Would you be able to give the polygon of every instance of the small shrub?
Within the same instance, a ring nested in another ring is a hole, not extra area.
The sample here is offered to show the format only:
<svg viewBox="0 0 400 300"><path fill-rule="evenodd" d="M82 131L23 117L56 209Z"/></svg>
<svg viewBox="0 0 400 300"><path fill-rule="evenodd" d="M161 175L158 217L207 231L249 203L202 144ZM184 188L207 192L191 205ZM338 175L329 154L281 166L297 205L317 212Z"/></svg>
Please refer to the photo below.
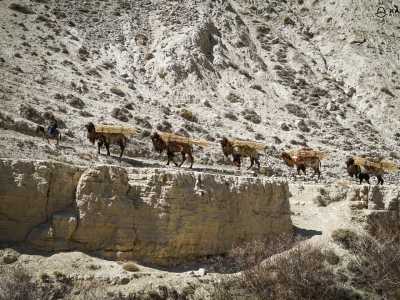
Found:
<svg viewBox="0 0 400 300"><path fill-rule="evenodd" d="M20 4L16 3L12 3L9 5L9 9L25 14L34 14L34 12L30 7Z"/></svg>
<svg viewBox="0 0 400 300"><path fill-rule="evenodd" d="M229 101L231 103L242 103L244 102L242 98L241 98L235 94L231 92L227 95L226 100Z"/></svg>
<svg viewBox="0 0 400 300"><path fill-rule="evenodd" d="M112 87L110 90L112 93L120 97L125 97L125 92L123 92L120 88L116 87Z"/></svg>
<svg viewBox="0 0 400 300"><path fill-rule="evenodd" d="M87 269L92 270L97 270L101 269L101 266L96 264L89 264L88 266L87 264Z"/></svg>
<svg viewBox="0 0 400 300"><path fill-rule="evenodd" d="M111 116L119 120L124 122L128 122L131 117L132 119L132 114L125 108L114 108L111 113Z"/></svg>
<svg viewBox="0 0 400 300"><path fill-rule="evenodd" d="M243 113L241 113L244 118L245 119L252 122L253 123L257 124L261 123L261 118L254 110L250 109L246 109L241 112Z"/></svg>
<svg viewBox="0 0 400 300"><path fill-rule="evenodd" d="M237 114L235 114L232 112L227 112L224 114L224 118L225 117L233 121L237 121L238 119L236 115Z"/></svg>
<svg viewBox="0 0 400 300"><path fill-rule="evenodd" d="M336 254L334 250L330 249L328 249L323 252L323 256L324 255L326 261L330 264L333 265L337 265L340 261L340 257Z"/></svg>
<svg viewBox="0 0 400 300"><path fill-rule="evenodd" d="M348 229L336 229L332 234L332 239L336 242L343 246L346 249L350 249L353 245L357 239L357 235L355 232Z"/></svg>
<svg viewBox="0 0 400 300"><path fill-rule="evenodd" d="M30 105L28 104L21 104L19 110L19 112L20 116L28 120L38 124L44 124L45 121L40 112L38 111Z"/></svg>
<svg viewBox="0 0 400 300"><path fill-rule="evenodd" d="M27 299L27 300L34 299L40 299L35 297L37 293L37 288L35 284L31 282L31 276L21 267L17 267L9 269L7 268L1 269L0 276L0 299L14 300L18 300Z"/></svg>
<svg viewBox="0 0 400 300"><path fill-rule="evenodd" d="M197 122L198 120L196 116L190 111L186 109L182 109L179 114L180 116L186 120L193 122Z"/></svg>
<svg viewBox="0 0 400 300"><path fill-rule="evenodd" d="M70 94L66 97L70 100L68 100L68 104L73 107L79 109L81 109L85 107L85 103L79 98L71 94Z"/></svg>
<svg viewBox="0 0 400 300"><path fill-rule="evenodd" d="M126 271L131 272L136 272L140 271L140 269L135 263L131 262L128 262L126 263L121 267Z"/></svg>

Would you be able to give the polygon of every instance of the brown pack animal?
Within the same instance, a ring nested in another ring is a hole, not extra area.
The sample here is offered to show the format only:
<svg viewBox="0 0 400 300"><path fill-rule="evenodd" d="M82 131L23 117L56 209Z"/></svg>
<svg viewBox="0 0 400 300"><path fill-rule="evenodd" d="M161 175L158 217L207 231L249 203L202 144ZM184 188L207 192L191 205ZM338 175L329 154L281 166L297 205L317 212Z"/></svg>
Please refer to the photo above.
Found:
<svg viewBox="0 0 400 300"><path fill-rule="evenodd" d="M250 159L250 166L247 168L248 170L252 168L254 164L256 164L258 169L260 169L260 163L259 158L260 154L257 150L257 149L245 144L241 145L236 145L226 137L223 137L220 143L222 147L223 154L227 157L231 154L233 159L233 164L239 168L240 170L241 165L241 161L242 157L249 157Z"/></svg>
<svg viewBox="0 0 400 300"><path fill-rule="evenodd" d="M349 176L357 178L360 180L361 185L364 179L369 185L370 183L369 179L371 175L376 176L378 183L379 184L383 185L384 182L383 177L383 170L376 169L358 165L356 164L354 159L353 158L349 158L346 162L346 168L349 175Z"/></svg>
<svg viewBox="0 0 400 300"><path fill-rule="evenodd" d="M166 165L169 165L170 161L173 161L176 166L181 167L186 159L186 153L189 157L190 161L190 168L192 168L194 160L193 153L193 146L188 143L176 141L171 141L165 142L162 138L159 133L155 132L151 136L151 138L155 151L159 152L160 154L165 151L167 152L168 161ZM182 160L180 164L176 163L173 159L174 158L174 154L180 152L182 156Z"/></svg>
<svg viewBox="0 0 400 300"><path fill-rule="evenodd" d="M36 129L36 133L42 135L44 139L45 138L47 139L48 143L50 143L50 139L55 139L56 141L57 146L61 140L61 134L59 130L58 129L51 126L48 127L46 131L44 126L38 125Z"/></svg>
<svg viewBox="0 0 400 300"><path fill-rule="evenodd" d="M281 155L281 157L289 167L293 167L296 166L297 170L297 174L300 175L300 171L302 171L306 176L306 168L311 168L315 171L314 172L312 176L313 178L315 174L318 174L318 179L320 179L321 171L320 172L321 165L321 161L319 157L317 156L304 157L292 156L288 153L284 151Z"/></svg>
<svg viewBox="0 0 400 300"><path fill-rule="evenodd" d="M87 130L87 137L92 144L94 144L97 139L98 143L98 154L100 154L100 150L103 145L105 146L107 151L107 155L110 156L110 144L119 145L121 150L119 158L121 159L122 157L128 141L127 137L121 133L112 133L96 132L96 130L95 125L91 122L89 122L89 123L84 126Z"/></svg>

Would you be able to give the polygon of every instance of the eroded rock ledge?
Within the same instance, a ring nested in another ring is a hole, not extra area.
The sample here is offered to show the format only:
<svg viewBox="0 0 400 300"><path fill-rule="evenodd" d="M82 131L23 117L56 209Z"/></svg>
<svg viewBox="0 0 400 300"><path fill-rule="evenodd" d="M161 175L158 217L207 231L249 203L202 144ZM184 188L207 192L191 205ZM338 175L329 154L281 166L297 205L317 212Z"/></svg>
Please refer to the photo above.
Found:
<svg viewBox="0 0 400 300"><path fill-rule="evenodd" d="M56 162L0 159L0 242L23 242L35 248L47 251L76 250L96 253L107 258L120 259L126 258L161 264L171 264L206 255L220 254L226 252L233 244L290 232L292 228L288 198L289 194L287 182L275 181L264 178L252 178L201 173L184 170L131 168L129 169L105 165L91 168L72 166Z"/></svg>

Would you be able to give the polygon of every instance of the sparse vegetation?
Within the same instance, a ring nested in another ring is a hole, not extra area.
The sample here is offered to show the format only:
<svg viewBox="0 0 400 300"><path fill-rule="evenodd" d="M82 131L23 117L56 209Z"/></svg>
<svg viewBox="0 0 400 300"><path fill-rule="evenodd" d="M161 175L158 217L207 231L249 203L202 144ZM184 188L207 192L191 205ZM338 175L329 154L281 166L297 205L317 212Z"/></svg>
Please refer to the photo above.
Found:
<svg viewBox="0 0 400 300"><path fill-rule="evenodd" d="M131 272L136 272L140 271L140 268L133 262L128 262L124 264L123 264L122 268L126 271Z"/></svg>
<svg viewBox="0 0 400 300"><path fill-rule="evenodd" d="M179 114L181 117L188 121L194 122L198 122L197 116L193 114L193 112L189 110L185 109L182 109Z"/></svg>
<svg viewBox="0 0 400 300"><path fill-rule="evenodd" d="M216 284L215 283L213 299L235 299L236 296L243 297L248 297L245 299L280 299L284 300L319 299L359 299L359 295L350 288L345 286L338 280L338 276L334 271L325 261L325 256L322 250L314 246L308 245L297 246L285 253L280 254L271 259L255 264L248 264L243 272L239 276L231 277ZM237 256L245 255L249 248L243 248L243 253L237 252ZM276 246L277 253L281 251L279 242ZM259 251L261 248L256 247L257 253L265 251ZM251 262L260 261L257 259ZM269 253L268 249L265 253Z"/></svg>
<svg viewBox="0 0 400 300"><path fill-rule="evenodd" d="M118 108L114 108L111 113L112 117L113 117L119 120L124 122L128 122L129 120L129 119L133 117L131 113L125 108L120 108L116 107Z"/></svg>
<svg viewBox="0 0 400 300"><path fill-rule="evenodd" d="M243 113L241 113L244 118L245 119L252 122L253 123L257 124L261 123L261 118L254 110L250 109L246 109L241 112Z"/></svg>
<svg viewBox="0 0 400 300"><path fill-rule="evenodd" d="M346 249L350 249L357 239L357 235L354 231L347 229L336 229L332 234L332 239L336 242L343 246Z"/></svg>
<svg viewBox="0 0 400 300"><path fill-rule="evenodd" d="M9 9L25 14L34 14L34 12L30 7L17 3L12 3L9 5Z"/></svg>
<svg viewBox="0 0 400 300"><path fill-rule="evenodd" d="M123 92L120 88L116 87L112 87L110 90L112 93L120 97L125 97L125 92Z"/></svg>

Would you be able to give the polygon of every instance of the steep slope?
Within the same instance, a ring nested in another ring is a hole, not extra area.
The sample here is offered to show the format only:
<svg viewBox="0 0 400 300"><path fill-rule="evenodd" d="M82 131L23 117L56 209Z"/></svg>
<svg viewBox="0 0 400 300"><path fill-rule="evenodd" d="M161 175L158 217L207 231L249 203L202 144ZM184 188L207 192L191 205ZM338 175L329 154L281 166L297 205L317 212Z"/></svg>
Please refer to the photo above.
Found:
<svg viewBox="0 0 400 300"><path fill-rule="evenodd" d="M140 127L143 131L133 139L128 151L129 156L155 157L151 152L149 133L154 129L183 131L195 137L203 137L214 143L224 135L261 141L271 146L264 163L270 165L277 176L288 172L277 156L279 150L304 145L322 148L330 152L330 158L324 164L326 178L344 175L343 162L346 155L357 153L373 153L397 158L399 131L397 92L398 42L396 38L399 16L388 11L393 7L385 6L387 16L376 15L379 2L366 4L361 1L263 1L259 0L203 1L55 1L37 0L29 2L0 1L0 17L1 116L0 120L1 130L1 157L23 156L73 161L93 159L93 155L87 155L89 144L86 140L83 126L87 121L127 124ZM62 121L66 140L63 147L55 149L40 142L34 132L35 123L44 124L51 113ZM226 163L216 142L205 150L197 150L198 162L209 164Z"/></svg>

